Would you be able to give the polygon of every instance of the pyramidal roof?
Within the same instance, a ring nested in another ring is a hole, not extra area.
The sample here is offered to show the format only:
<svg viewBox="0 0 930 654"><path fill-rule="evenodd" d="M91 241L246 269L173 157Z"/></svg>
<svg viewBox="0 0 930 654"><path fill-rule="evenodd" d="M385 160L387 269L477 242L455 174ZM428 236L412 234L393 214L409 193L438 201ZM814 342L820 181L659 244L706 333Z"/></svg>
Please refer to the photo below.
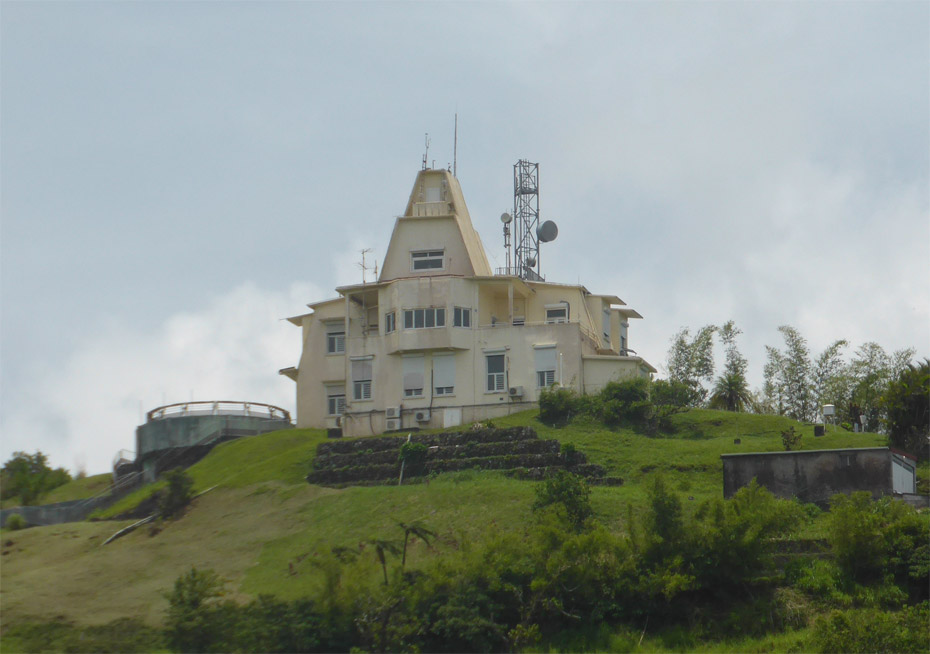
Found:
<svg viewBox="0 0 930 654"><path fill-rule="evenodd" d="M479 236L472 224L458 180L447 170L425 169L418 173L403 215L396 219L378 282L401 278L438 275L490 276L492 271ZM413 253L436 253L442 250L442 268L413 271L411 260Z"/></svg>

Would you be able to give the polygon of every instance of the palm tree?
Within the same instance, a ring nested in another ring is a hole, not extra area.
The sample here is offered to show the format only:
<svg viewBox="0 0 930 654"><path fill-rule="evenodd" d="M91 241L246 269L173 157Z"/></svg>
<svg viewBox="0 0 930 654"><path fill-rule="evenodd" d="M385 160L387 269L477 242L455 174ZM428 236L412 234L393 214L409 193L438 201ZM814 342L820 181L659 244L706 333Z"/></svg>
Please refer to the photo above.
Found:
<svg viewBox="0 0 930 654"><path fill-rule="evenodd" d="M401 522L397 524L404 530L404 537L402 561L401 569L404 570L405 566L408 538L412 535L421 539L429 546L430 544L429 539L437 535L432 531L423 526L419 521L409 524Z"/></svg>
<svg viewBox="0 0 930 654"><path fill-rule="evenodd" d="M401 554L396 542L378 539L368 539L367 543L374 546L378 560L382 567L384 578L384 584L388 586L388 578L386 570L386 552L395 555Z"/></svg>
<svg viewBox="0 0 930 654"><path fill-rule="evenodd" d="M710 408L732 411L743 411L752 406L753 398L744 376L738 372L731 372L720 376L716 380L710 400Z"/></svg>

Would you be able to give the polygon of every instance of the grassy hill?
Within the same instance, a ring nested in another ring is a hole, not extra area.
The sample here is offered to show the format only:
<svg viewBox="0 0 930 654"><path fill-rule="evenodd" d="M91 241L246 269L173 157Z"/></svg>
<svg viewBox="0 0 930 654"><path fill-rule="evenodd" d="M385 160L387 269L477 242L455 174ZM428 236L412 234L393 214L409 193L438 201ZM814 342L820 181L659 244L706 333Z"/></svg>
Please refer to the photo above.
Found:
<svg viewBox="0 0 930 654"><path fill-rule="evenodd" d="M90 498L107 491L112 481L112 475L107 473L96 475L88 476L71 480L67 483L44 494L35 504L43 505ZM0 503L0 508L5 509L17 506L21 503L16 498L10 498Z"/></svg>
<svg viewBox="0 0 930 654"><path fill-rule="evenodd" d="M318 444L327 441L323 431L294 429L224 443L188 470L197 491L212 490L196 499L182 520L167 522L157 534L145 526L104 547L105 538L133 521L115 520L75 523L3 533L0 602L5 625L62 617L78 624L99 624L125 617L136 617L151 625L161 624L167 604L164 595L177 577L192 567L214 569L225 579L231 598L242 600L268 593L289 600L317 591L324 578L315 560L334 546L354 546L368 539L395 539L402 535L398 523L419 520L439 535L434 549L418 541L408 554L407 569L415 569L431 558L500 533L521 530L531 518L535 484L492 472L468 471L440 475L426 483L334 489L309 485L305 480ZM645 507L645 483L659 472L690 506L722 494L722 465L719 457L722 453L783 450L780 433L791 426L802 432L802 449L884 446L884 436L836 431L815 439L812 428L781 417L694 410L674 417L676 429L674 437L650 438L625 429L611 430L593 422L576 422L564 428L546 427L533 410L494 420L496 426L532 426L540 436L574 444L591 462L604 466L609 474L626 480L621 487L592 487L591 502L597 518L611 529L622 531L629 504L636 513ZM113 517L139 503L154 490L151 486L130 495L99 517ZM377 584L381 571L372 555L369 581ZM742 644L743 648L779 649L778 644ZM816 536L820 527L815 523L807 528Z"/></svg>

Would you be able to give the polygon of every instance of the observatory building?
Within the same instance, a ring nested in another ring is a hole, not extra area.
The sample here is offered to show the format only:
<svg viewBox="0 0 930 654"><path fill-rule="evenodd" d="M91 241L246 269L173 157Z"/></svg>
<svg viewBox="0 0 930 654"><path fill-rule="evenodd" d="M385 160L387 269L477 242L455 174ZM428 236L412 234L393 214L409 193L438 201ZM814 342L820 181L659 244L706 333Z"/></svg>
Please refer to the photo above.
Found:
<svg viewBox="0 0 930 654"><path fill-rule="evenodd" d="M558 231L550 220L539 226L537 166L521 160L515 167L514 217L503 214L505 246L509 246L511 222L514 230L513 264L499 270L491 270L479 236L474 229L457 178L448 170L423 168L417 176L403 215L396 219L378 281L337 288L338 297L308 305L311 312L288 319L302 330L302 354L298 366L279 371L297 383L297 427L339 428L349 437L413 428L448 427L532 408L542 389L556 383L583 393L596 392L611 380L649 375L656 370L630 349L629 320L643 317L616 296L593 294L580 285L545 282L539 272L538 243L553 240Z"/></svg>

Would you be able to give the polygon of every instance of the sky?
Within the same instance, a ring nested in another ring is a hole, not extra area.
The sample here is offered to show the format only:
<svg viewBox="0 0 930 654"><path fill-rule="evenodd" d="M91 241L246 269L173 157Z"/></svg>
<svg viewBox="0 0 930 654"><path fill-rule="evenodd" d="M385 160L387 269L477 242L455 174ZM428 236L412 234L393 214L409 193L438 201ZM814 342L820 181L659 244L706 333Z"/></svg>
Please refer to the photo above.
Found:
<svg viewBox="0 0 930 654"><path fill-rule="evenodd" d="M135 2L4 2L0 7L0 456L41 449L55 466L106 473L118 449L134 449L134 431L145 411L169 402L222 399L266 402L294 410L295 384L276 372L299 361L299 330L282 319L306 312L306 304L335 296L335 286L362 282L361 249L381 262L396 215L403 212L430 134L429 165L455 166L472 219L494 267L505 265L499 215L513 207L513 165L519 158L539 163L541 219L557 221L560 236L539 254L548 281L583 284L594 293L615 293L645 317L630 326L630 346L663 373L670 340L679 329L735 320L753 387L761 386L766 345L783 346L778 326L793 325L816 354L841 337L855 347L867 342L930 353L930 2L519 2Z"/></svg>

